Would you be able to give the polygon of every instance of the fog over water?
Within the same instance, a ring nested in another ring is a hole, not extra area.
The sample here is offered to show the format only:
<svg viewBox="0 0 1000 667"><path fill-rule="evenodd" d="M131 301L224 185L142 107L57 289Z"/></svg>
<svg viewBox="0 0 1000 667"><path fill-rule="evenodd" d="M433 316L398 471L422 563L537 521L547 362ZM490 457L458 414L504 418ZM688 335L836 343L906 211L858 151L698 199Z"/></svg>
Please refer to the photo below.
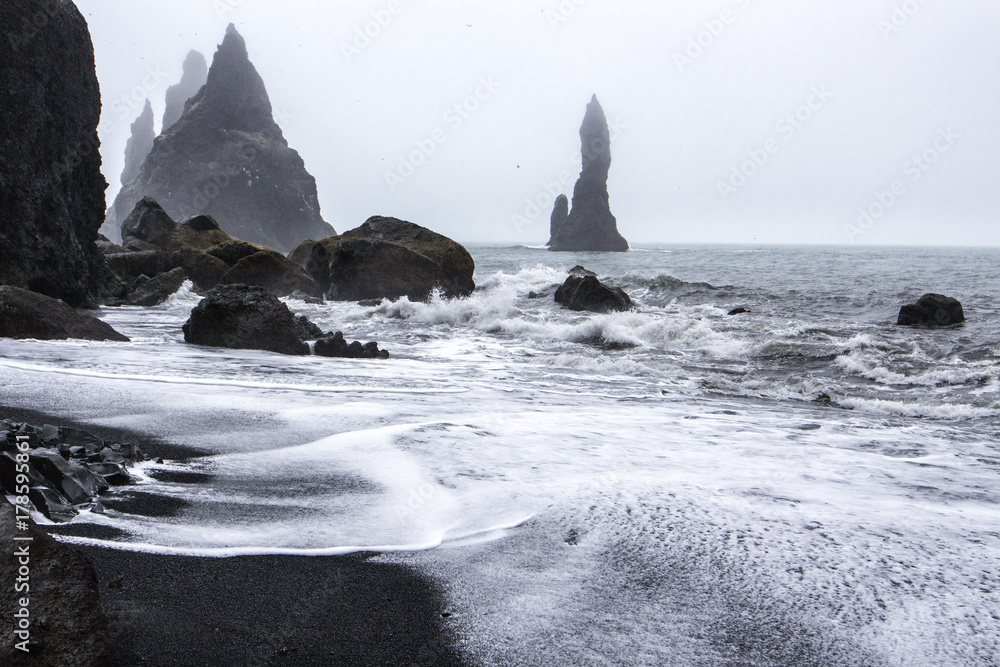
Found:
<svg viewBox="0 0 1000 667"><path fill-rule="evenodd" d="M100 129L109 201L117 191L130 124L150 98L159 128L165 90L180 79L182 61L192 47L210 60L230 21L237 26L267 87L279 126L317 180L324 218L343 232L377 213L409 219L464 242L544 243L553 190L570 193L579 168L579 127L589 96L596 92L612 124L611 206L623 235L633 242L701 242L998 245L1000 110L1000 12L983 0L829 0L806 3L742 0L670 2L555 0L506 2L415 0L332 3L315 0L279 3L262 0L182 0L135 3L124 0L78 0L94 39L105 108Z"/></svg>

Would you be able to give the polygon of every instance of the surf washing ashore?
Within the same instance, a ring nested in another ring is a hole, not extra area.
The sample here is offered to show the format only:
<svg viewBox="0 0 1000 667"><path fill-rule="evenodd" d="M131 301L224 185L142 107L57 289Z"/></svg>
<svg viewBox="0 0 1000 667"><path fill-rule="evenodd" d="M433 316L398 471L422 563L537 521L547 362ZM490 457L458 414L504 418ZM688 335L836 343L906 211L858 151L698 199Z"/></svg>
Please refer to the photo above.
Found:
<svg viewBox="0 0 1000 667"><path fill-rule="evenodd" d="M61 540L85 547L96 563L112 625L180 636L196 619L220 618L191 637L239 637L287 582L310 611L282 623L277 637L241 648L256 656L329 656L318 616L321 599L338 600L339 614L381 614L414 637L406 659L422 664L610 664L991 665L1000 651L1000 533L996 529L1000 496L1000 327L995 306L997 249L639 246L627 253L550 253L541 248L472 246L478 288L469 297L372 305L283 299L294 312L352 339L376 340L393 354L390 360L345 360L185 345L180 328L200 298L186 285L161 306L102 308L102 319L132 342L0 340L0 404L27 422L26 409L91 430L133 434L151 459L136 464L137 483L105 492L102 509L47 528ZM636 310L610 314L577 313L557 305L551 295L576 263L630 294ZM932 330L895 326L897 310L930 290L958 297L965 307L966 324ZM154 641L132 631L122 644L138 655ZM211 578L233 584L197 599ZM179 660L197 642L170 642ZM257 581L276 579L253 592L237 581ZM213 605L224 605L237 620L228 623Z"/></svg>

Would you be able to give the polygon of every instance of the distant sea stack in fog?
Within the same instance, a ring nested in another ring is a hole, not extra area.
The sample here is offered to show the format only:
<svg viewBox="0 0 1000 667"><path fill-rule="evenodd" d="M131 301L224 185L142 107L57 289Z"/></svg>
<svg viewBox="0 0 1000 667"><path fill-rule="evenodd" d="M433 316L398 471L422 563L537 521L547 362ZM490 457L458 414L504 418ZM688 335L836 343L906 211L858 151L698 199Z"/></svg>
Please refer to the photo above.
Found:
<svg viewBox="0 0 1000 667"><path fill-rule="evenodd" d="M57 0L5 1L0 2L0 41L4 46L0 64L0 283L24 288L62 300L73 306L91 304L103 271L103 260L95 242L104 216L106 182L102 174L97 127L101 112L101 96L95 68L94 50L86 22L73 3Z"/></svg>
<svg viewBox="0 0 1000 667"><path fill-rule="evenodd" d="M580 133L582 148L582 171L574 189L571 210L566 211L567 201L564 195L557 198L551 219L551 238L547 244L551 251L628 251L628 243L617 230L617 222L610 210L607 183L611 160L609 127L603 110L595 94L588 105Z"/></svg>
<svg viewBox="0 0 1000 667"><path fill-rule="evenodd" d="M188 54L183 64L183 74L180 82L168 88L165 95L165 107L162 124L161 133L165 132L181 118L186 102L197 93L206 82L208 74L208 67L204 55L193 49Z"/></svg>
<svg viewBox="0 0 1000 667"><path fill-rule="evenodd" d="M114 202L115 218L124 221L139 200L147 196L155 199L172 219L184 219L199 214L211 215L231 236L286 253L304 239L334 236L335 230L321 218L315 179L306 171L302 158L290 147L272 116L272 109L264 83L248 58L245 42L231 23L213 59L205 85L189 100L180 119L158 137L137 178L123 188Z"/></svg>
<svg viewBox="0 0 1000 667"><path fill-rule="evenodd" d="M142 165L152 149L155 137L154 130L154 120L152 108L147 98L143 110L131 126L131 135L126 145L124 167L120 179L122 185L126 185L135 179L139 174Z"/></svg>

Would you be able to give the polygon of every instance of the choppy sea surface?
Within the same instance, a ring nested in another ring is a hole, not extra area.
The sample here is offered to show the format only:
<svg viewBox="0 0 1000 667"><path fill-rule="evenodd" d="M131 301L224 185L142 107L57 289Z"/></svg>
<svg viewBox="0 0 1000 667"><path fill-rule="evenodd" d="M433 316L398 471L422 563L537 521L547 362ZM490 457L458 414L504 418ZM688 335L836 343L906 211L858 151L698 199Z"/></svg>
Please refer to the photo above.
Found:
<svg viewBox="0 0 1000 667"><path fill-rule="evenodd" d="M87 512L61 531L65 540L168 553L210 556L271 553L320 554L379 551L382 559L414 564L445 580L465 654L477 664L998 665L1000 657L1000 249L643 246L624 254L550 253L542 248L469 246L477 264L477 291L466 299L384 303L378 307L286 300L293 310L352 339L375 340L393 355L389 361L343 360L185 346L180 328L199 298L186 287L158 308L104 308L102 318L133 339L131 343L0 341L0 404L38 410L85 422L127 428L198 450L195 458L144 464L142 483L115 491L103 513ZM551 295L576 263L626 290L638 306L634 312L604 315L567 311ZM959 298L968 323L938 330L895 327L897 309L931 290Z"/></svg>

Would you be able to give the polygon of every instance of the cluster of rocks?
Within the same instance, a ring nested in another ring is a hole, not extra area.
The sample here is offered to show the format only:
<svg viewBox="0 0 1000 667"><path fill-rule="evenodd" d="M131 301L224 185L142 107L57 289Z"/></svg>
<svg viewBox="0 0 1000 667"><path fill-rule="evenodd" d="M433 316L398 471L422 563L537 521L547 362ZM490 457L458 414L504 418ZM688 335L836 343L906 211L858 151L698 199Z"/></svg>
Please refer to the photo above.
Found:
<svg viewBox="0 0 1000 667"><path fill-rule="evenodd" d="M385 359L389 357L388 351L378 349L378 344L374 342L363 344L357 341L348 344L340 332L324 332L304 316L295 316L284 303L262 287L245 285L223 285L211 290L192 311L190 317L183 327L185 343L239 349L263 350L292 355L309 355L311 350L306 340L316 340L315 353L321 356L335 357Z"/></svg>
<svg viewBox="0 0 1000 667"><path fill-rule="evenodd" d="M385 298L394 299L406 296L412 300L424 300L436 289L448 297L468 296L475 288L473 277L475 263L468 251L460 244L442 235L410 222L383 216L373 216L360 226L341 235L318 240L305 240L290 253L289 258L303 267L316 281L330 300L347 300L354 301Z"/></svg>
<svg viewBox="0 0 1000 667"><path fill-rule="evenodd" d="M305 238L325 238L336 232L321 216L315 179L307 172L300 154L290 148L273 116L271 104L263 81L249 59L245 42L233 25L229 26L203 82L189 100L185 97L201 80L201 66L196 56L185 64L185 75L180 88L172 88L161 136L157 138L135 177L123 185L107 217L121 222L143 197L154 197L175 220L203 214L213 217L230 235L286 253ZM185 98L179 118L175 118L181 96Z"/></svg>
<svg viewBox="0 0 1000 667"><path fill-rule="evenodd" d="M300 266L274 250L255 244L233 238L210 216L200 215L180 223L173 220L154 199L143 198L122 224L123 245L105 244L106 262L117 279L114 287L104 299L109 305L132 305L151 306L161 302L175 292L185 280L191 280L197 290L207 291L220 284L250 284L262 286L279 297L297 292L316 297L323 293L313 278Z"/></svg>
<svg viewBox="0 0 1000 667"><path fill-rule="evenodd" d="M569 278L555 291L554 300L572 310L597 312L602 313L627 311L634 308L634 304L626 292L620 288L609 286L600 281L595 273L586 269L582 266L575 266L569 273Z"/></svg>
<svg viewBox="0 0 1000 667"><path fill-rule="evenodd" d="M67 522L74 518L81 509L102 509L97 496L111 486L128 484L133 481L128 469L146 458L141 449L134 445L108 442L90 433L79 429L46 425L40 427L0 419L0 487L6 495L17 495L17 487L24 483L18 475L26 475L30 488L28 498L33 508L55 522ZM21 467L23 454L27 454L27 470ZM19 443L26 443L28 448L26 452L19 448Z"/></svg>

